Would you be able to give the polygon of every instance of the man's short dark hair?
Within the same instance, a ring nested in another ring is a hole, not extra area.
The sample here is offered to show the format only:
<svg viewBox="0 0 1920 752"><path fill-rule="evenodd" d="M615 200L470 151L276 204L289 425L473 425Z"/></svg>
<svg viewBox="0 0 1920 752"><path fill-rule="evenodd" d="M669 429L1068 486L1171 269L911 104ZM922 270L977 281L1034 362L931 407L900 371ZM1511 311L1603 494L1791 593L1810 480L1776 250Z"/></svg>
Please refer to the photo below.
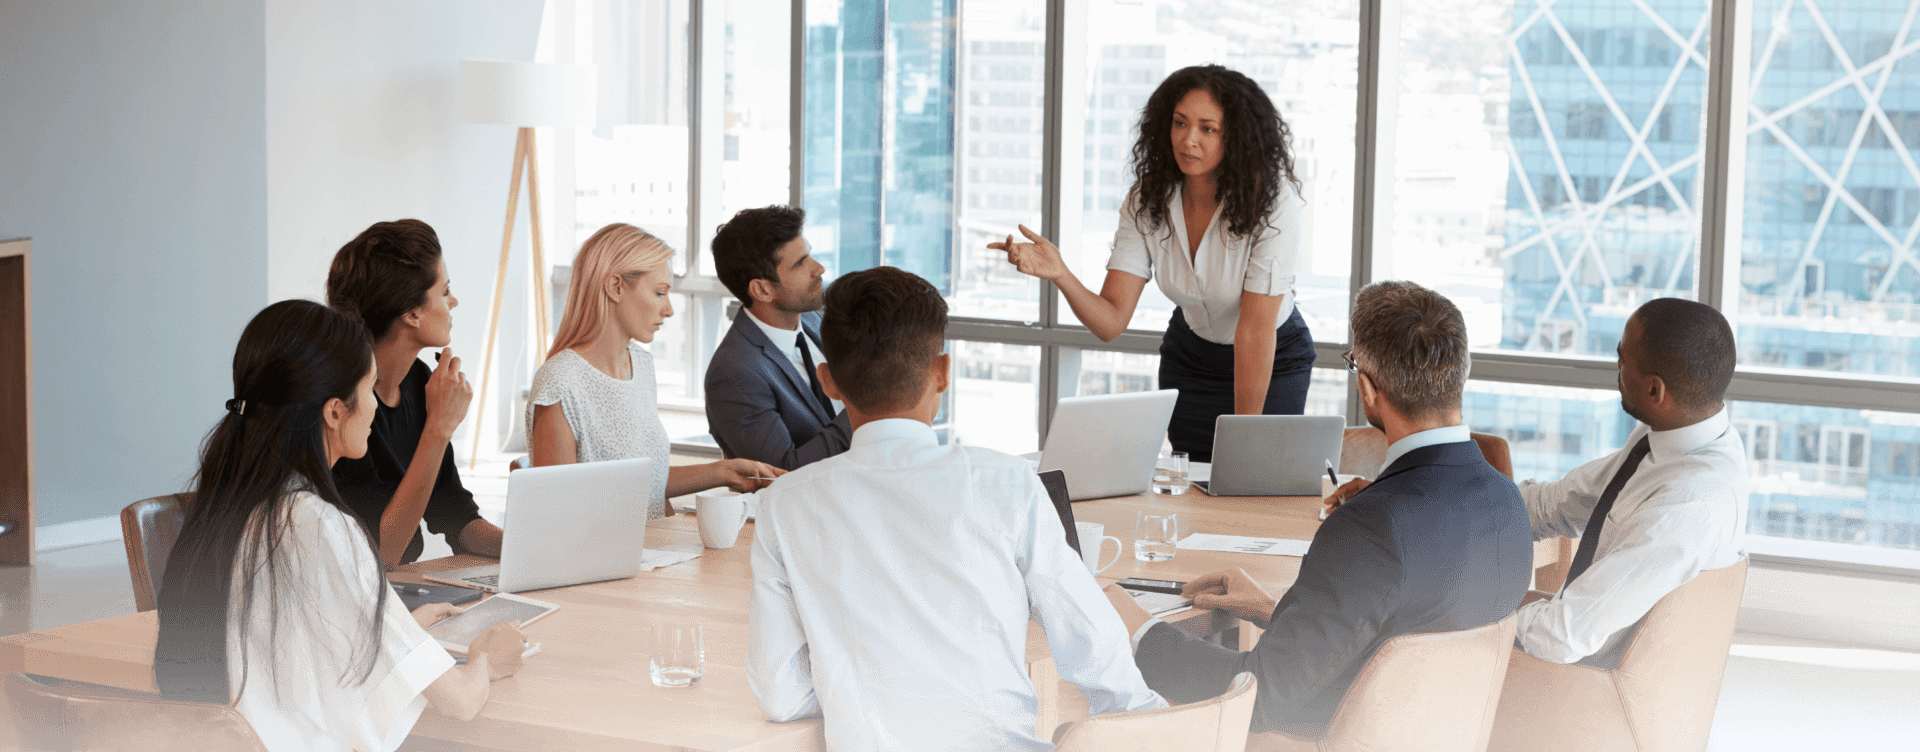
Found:
<svg viewBox="0 0 1920 752"><path fill-rule="evenodd" d="M1635 355L1643 375L1659 376L1683 408L1700 409L1716 406L1722 401L1734 373L1736 362L1735 334L1721 312L1701 303L1675 298L1658 298L1643 304L1629 320L1639 320L1639 335Z"/></svg>
<svg viewBox="0 0 1920 752"><path fill-rule="evenodd" d="M375 223L341 248L333 259L326 285L327 303L336 310L358 316L376 341L384 340L400 317L426 303L428 294L437 280L442 251L435 232L428 224L416 219Z"/></svg>
<svg viewBox="0 0 1920 752"><path fill-rule="evenodd" d="M711 244L716 276L743 305L749 306L754 302L749 290L750 282L758 278L778 283L778 248L801 236L805 215L804 209L782 205L743 210L717 228Z"/></svg>
<svg viewBox="0 0 1920 752"><path fill-rule="evenodd" d="M949 308L938 290L923 278L891 266L881 266L843 276L826 289L821 330L822 347L832 378L848 403L867 413L882 413L908 409L926 387L929 365L943 350Z"/></svg>
<svg viewBox="0 0 1920 752"><path fill-rule="evenodd" d="M1351 319L1353 348L1364 372L1394 408L1412 418L1459 408L1470 363L1469 344L1463 315L1449 299L1429 289L1407 281L1387 281L1368 285L1356 298Z"/></svg>

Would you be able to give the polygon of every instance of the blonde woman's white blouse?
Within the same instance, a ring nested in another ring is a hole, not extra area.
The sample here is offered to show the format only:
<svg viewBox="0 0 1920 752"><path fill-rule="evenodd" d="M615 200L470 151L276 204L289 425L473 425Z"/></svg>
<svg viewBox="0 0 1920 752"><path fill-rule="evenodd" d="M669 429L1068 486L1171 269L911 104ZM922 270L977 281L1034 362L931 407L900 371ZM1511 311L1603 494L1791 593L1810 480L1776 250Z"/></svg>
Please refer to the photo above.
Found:
<svg viewBox="0 0 1920 752"><path fill-rule="evenodd" d="M1264 295L1287 295L1275 323L1285 322L1292 313L1295 264L1303 250L1301 220L1306 205L1290 184L1283 182L1281 192L1262 226L1252 238L1229 234L1222 203L1204 229L1198 251L1189 261L1190 233L1182 208L1183 188L1176 186L1169 203L1167 225L1153 229L1139 216L1137 198L1130 198L1123 207L1107 269L1157 281L1162 292L1183 310L1187 323L1200 338L1219 344L1233 345L1243 291Z"/></svg>
<svg viewBox="0 0 1920 752"><path fill-rule="evenodd" d="M533 436L533 407L558 403L575 437L577 463L639 458L652 458L653 480L647 503L649 520L664 517L669 466L670 442L659 415L654 364L650 352L638 342L630 341L627 346L631 365L629 380L616 379L599 370L569 348L549 359L534 376L526 418L527 436Z"/></svg>
<svg viewBox="0 0 1920 752"><path fill-rule="evenodd" d="M297 492L286 508L288 525L275 553L277 560L271 587L257 579L243 641L238 608L231 609L226 647L230 688L238 694L236 706L271 752L388 752L400 746L427 705L422 691L455 665L451 656L420 627L394 591L382 583L381 567L357 519L309 492ZM372 673L362 681L359 671L369 635L364 626L371 615L376 594L385 601ZM265 565L265 552L245 544L238 557L230 599L237 604L242 597L241 571ZM274 600L279 599L280 615L270 624Z"/></svg>

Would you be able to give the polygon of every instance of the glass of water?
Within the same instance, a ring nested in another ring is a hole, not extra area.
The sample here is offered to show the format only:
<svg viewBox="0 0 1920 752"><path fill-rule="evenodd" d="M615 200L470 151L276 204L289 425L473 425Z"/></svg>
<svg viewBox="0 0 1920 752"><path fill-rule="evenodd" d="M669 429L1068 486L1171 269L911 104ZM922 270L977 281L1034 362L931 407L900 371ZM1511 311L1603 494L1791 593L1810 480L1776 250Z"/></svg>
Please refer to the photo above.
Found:
<svg viewBox="0 0 1920 752"><path fill-rule="evenodd" d="M1156 515L1143 512L1138 513L1134 541L1134 552L1137 560L1149 562L1168 561L1174 558L1179 535L1177 515L1173 514Z"/></svg>
<svg viewBox="0 0 1920 752"><path fill-rule="evenodd" d="M655 686L668 687L682 687L697 683L704 672L704 650L701 626L697 623L656 622L652 626L650 649L650 677Z"/></svg>
<svg viewBox="0 0 1920 752"><path fill-rule="evenodd" d="M1152 490L1159 494L1179 495L1185 493L1189 486L1188 476L1189 462L1188 453L1180 451L1163 451L1157 460L1152 482Z"/></svg>

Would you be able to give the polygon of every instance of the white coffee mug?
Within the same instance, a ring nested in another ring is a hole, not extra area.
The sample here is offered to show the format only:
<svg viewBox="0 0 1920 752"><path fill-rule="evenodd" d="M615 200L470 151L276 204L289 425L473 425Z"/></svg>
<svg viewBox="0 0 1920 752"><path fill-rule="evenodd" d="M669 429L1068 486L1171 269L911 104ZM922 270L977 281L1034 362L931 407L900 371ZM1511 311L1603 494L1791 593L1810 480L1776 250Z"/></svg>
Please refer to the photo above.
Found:
<svg viewBox="0 0 1920 752"><path fill-rule="evenodd" d="M696 493L696 512L700 534L707 548L726 549L734 546L747 515L747 502L751 495L739 493L723 488Z"/></svg>
<svg viewBox="0 0 1920 752"><path fill-rule="evenodd" d="M1323 500L1330 496L1340 487L1354 480L1361 479L1361 475L1338 474L1338 485L1334 485L1334 480L1327 477L1323 474L1320 479ZM1326 517L1326 511L1323 505L1320 517L1323 521Z"/></svg>
<svg viewBox="0 0 1920 752"><path fill-rule="evenodd" d="M1116 536L1104 535L1104 525L1098 523L1076 522L1076 530L1081 546L1081 553L1084 563L1091 573L1098 575L1118 561L1124 550L1124 544ZM1114 541L1116 549L1114 557L1103 566L1098 563L1105 541Z"/></svg>

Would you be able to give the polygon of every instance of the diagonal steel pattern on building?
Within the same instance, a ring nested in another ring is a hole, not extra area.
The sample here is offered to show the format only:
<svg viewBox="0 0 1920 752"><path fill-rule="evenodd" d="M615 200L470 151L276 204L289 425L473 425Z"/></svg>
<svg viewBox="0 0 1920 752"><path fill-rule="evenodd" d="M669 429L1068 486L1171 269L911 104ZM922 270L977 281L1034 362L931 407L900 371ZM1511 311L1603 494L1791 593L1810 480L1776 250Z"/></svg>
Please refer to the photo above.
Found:
<svg viewBox="0 0 1920 752"><path fill-rule="evenodd" d="M1506 154L1533 233L1510 243L1500 254L1503 259L1540 246L1553 263L1559 281L1534 320L1533 332L1554 316L1563 300L1570 306L1577 326L1586 327L1589 311L1576 293L1575 280L1583 266L1591 264L1598 273L1604 299L1617 282L1599 254L1599 224L1610 210L1656 185L1672 199L1676 220L1696 223L1689 197L1679 190L1673 177L1699 164L1700 150L1664 165L1649 146L1650 135L1690 64L1704 71L1707 60L1698 45L1709 29L1706 10L1685 35L1644 0L1629 2L1679 53L1644 118L1636 124L1557 14L1554 0L1540 0L1504 39L1516 80L1525 96L1525 117L1533 118L1556 174L1551 177L1567 196L1559 212L1549 218L1521 156L1508 139ZM1881 303L1904 268L1920 269L1915 247L1920 237L1920 221L1899 237L1846 186L1871 129L1877 127L1913 183L1920 187L1920 167L1881 103L1899 61L1920 53L1920 40L1912 38L1920 0L1908 0L1902 23L1884 55L1856 63L1822 13L1817 0L1786 0L1771 17L1771 28L1764 45L1756 51L1751 93L1757 95L1783 39L1791 32L1795 17L1806 17L1841 68L1836 77L1788 104L1770 111L1752 103L1747 134L1769 133L1827 191L1819 214L1803 246L1798 269L1815 259L1837 206L1843 205L1888 246L1888 268L1869 299ZM1552 30L1552 43L1560 44L1626 138L1627 151L1603 194L1595 202L1582 195L1519 46L1522 37L1542 23ZM1784 126L1786 120L1849 88L1865 102L1844 152L1832 171L1811 154ZM1676 291L1682 273L1698 252L1698 231L1691 233L1681 258L1675 259L1661 290L1668 295ZM1645 163L1649 175L1634 180L1629 177L1638 163ZM1563 243L1568 234L1578 235L1575 244Z"/></svg>

